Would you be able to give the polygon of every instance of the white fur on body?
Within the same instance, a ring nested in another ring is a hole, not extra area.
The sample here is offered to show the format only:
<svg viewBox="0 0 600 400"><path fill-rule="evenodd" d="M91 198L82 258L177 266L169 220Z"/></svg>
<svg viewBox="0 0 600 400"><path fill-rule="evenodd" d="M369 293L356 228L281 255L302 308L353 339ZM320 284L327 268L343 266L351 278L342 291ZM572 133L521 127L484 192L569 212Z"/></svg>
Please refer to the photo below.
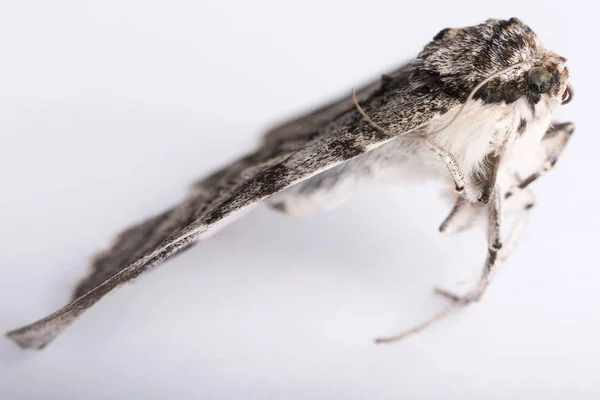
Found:
<svg viewBox="0 0 600 400"><path fill-rule="evenodd" d="M454 117L459 110L455 109L432 121L422 133L432 134L433 140L454 157L466 179L465 197L475 204L480 194L470 178L476 173L482 171L484 158L491 152L502 156L496 184L504 191L514 184L514 173L531 165L538 155L541 139L550 125L552 112L559 102L544 95L533 111L527 99L521 99L511 104L484 104L480 101L472 101L466 105L456 120L449 126L444 128ZM441 180L453 188L454 184L444 162L420 140L400 135L396 138L343 164L319 174L272 197L268 203L276 205L292 216L299 217L309 215L319 210L333 208L359 190L376 185L432 179ZM527 122L525 132L519 133L518 128L523 119Z"/></svg>

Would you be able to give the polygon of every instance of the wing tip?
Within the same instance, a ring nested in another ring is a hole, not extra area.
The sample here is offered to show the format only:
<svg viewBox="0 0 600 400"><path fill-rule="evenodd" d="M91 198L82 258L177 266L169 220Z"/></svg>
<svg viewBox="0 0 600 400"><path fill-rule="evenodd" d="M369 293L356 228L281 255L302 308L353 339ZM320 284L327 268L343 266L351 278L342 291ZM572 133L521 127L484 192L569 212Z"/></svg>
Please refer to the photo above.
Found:
<svg viewBox="0 0 600 400"><path fill-rule="evenodd" d="M6 338L14 343L22 349L28 349L41 350L47 346L56 336L59 333L54 334L50 334L47 332L36 331L31 324L23 327L10 331L5 334Z"/></svg>
<svg viewBox="0 0 600 400"><path fill-rule="evenodd" d="M51 342L64 330L68 327L71 323L84 309L74 313L73 310L69 310L69 304L56 312L48 316L30 324L26 325L5 333L5 337L23 349L30 349L41 350Z"/></svg>

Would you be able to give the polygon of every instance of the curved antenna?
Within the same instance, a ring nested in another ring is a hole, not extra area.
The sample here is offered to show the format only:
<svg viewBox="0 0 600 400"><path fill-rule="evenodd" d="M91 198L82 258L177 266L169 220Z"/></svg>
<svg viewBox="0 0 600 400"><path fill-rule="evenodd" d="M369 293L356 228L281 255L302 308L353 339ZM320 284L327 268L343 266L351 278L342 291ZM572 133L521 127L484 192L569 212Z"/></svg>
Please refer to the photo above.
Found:
<svg viewBox="0 0 600 400"><path fill-rule="evenodd" d="M465 101L454 116L447 124L433 132L430 132L429 135L441 132L451 126L463 112L468 102L470 102L478 91L487 83L493 79L505 73L521 66L533 62L530 60L526 60L514 64L503 69L495 72L490 75L477 84L470 92ZM354 89L352 91L352 98L355 106L366 121L373 127L386 134L394 136L395 134L391 131L382 127L373 121L359 104Z"/></svg>

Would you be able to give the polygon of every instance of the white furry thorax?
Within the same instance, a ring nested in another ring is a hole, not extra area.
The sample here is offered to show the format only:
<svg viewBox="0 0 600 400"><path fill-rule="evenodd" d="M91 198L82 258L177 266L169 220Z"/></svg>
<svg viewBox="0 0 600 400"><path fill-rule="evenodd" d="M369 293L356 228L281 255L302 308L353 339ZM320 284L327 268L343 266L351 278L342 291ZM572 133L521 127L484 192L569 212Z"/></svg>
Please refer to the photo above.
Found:
<svg viewBox="0 0 600 400"><path fill-rule="evenodd" d="M509 104L503 103L485 104L481 101L470 101L462 110L458 109L453 110L439 118L433 120L426 130L437 144L452 154L467 180L466 197L474 201L477 199L477 194L470 190L469 177L482 172L484 159L491 152L501 157L499 174L512 174L521 168L525 168L534 161L537 148L544 134L550 125L552 112L559 103L551 99L543 98L534 107L524 98ZM430 161L436 163L441 177L445 180L451 180L442 161L431 156ZM455 117L457 112L461 113L450 125L445 127ZM519 129L522 123L526 125L524 129Z"/></svg>

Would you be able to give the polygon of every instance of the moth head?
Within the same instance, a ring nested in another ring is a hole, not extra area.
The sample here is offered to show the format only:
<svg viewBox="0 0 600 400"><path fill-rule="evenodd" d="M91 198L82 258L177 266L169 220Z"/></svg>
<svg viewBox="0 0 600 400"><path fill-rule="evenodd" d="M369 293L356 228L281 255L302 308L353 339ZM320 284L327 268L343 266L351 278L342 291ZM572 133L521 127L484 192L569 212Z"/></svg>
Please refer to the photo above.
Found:
<svg viewBox="0 0 600 400"><path fill-rule="evenodd" d="M573 88L568 79L568 70L565 64L566 59L546 50L540 52L538 59L534 61L533 65L526 71L526 76L527 87L529 91L528 96L531 102L536 103L540 99L545 98L554 103L567 104L573 99L574 93Z"/></svg>
<svg viewBox="0 0 600 400"><path fill-rule="evenodd" d="M417 84L441 89L447 94L465 101L473 89L482 81L489 80L474 93L473 99L489 103L511 103L523 98L534 105L543 100L548 101L550 106L570 102L574 92L568 81L568 71L565 64L566 59L544 48L538 36L527 25L515 18L507 20L489 20L482 24L464 28L448 28L440 31L418 56L413 63L414 70L413 79ZM490 79L491 76L503 70L507 71Z"/></svg>

